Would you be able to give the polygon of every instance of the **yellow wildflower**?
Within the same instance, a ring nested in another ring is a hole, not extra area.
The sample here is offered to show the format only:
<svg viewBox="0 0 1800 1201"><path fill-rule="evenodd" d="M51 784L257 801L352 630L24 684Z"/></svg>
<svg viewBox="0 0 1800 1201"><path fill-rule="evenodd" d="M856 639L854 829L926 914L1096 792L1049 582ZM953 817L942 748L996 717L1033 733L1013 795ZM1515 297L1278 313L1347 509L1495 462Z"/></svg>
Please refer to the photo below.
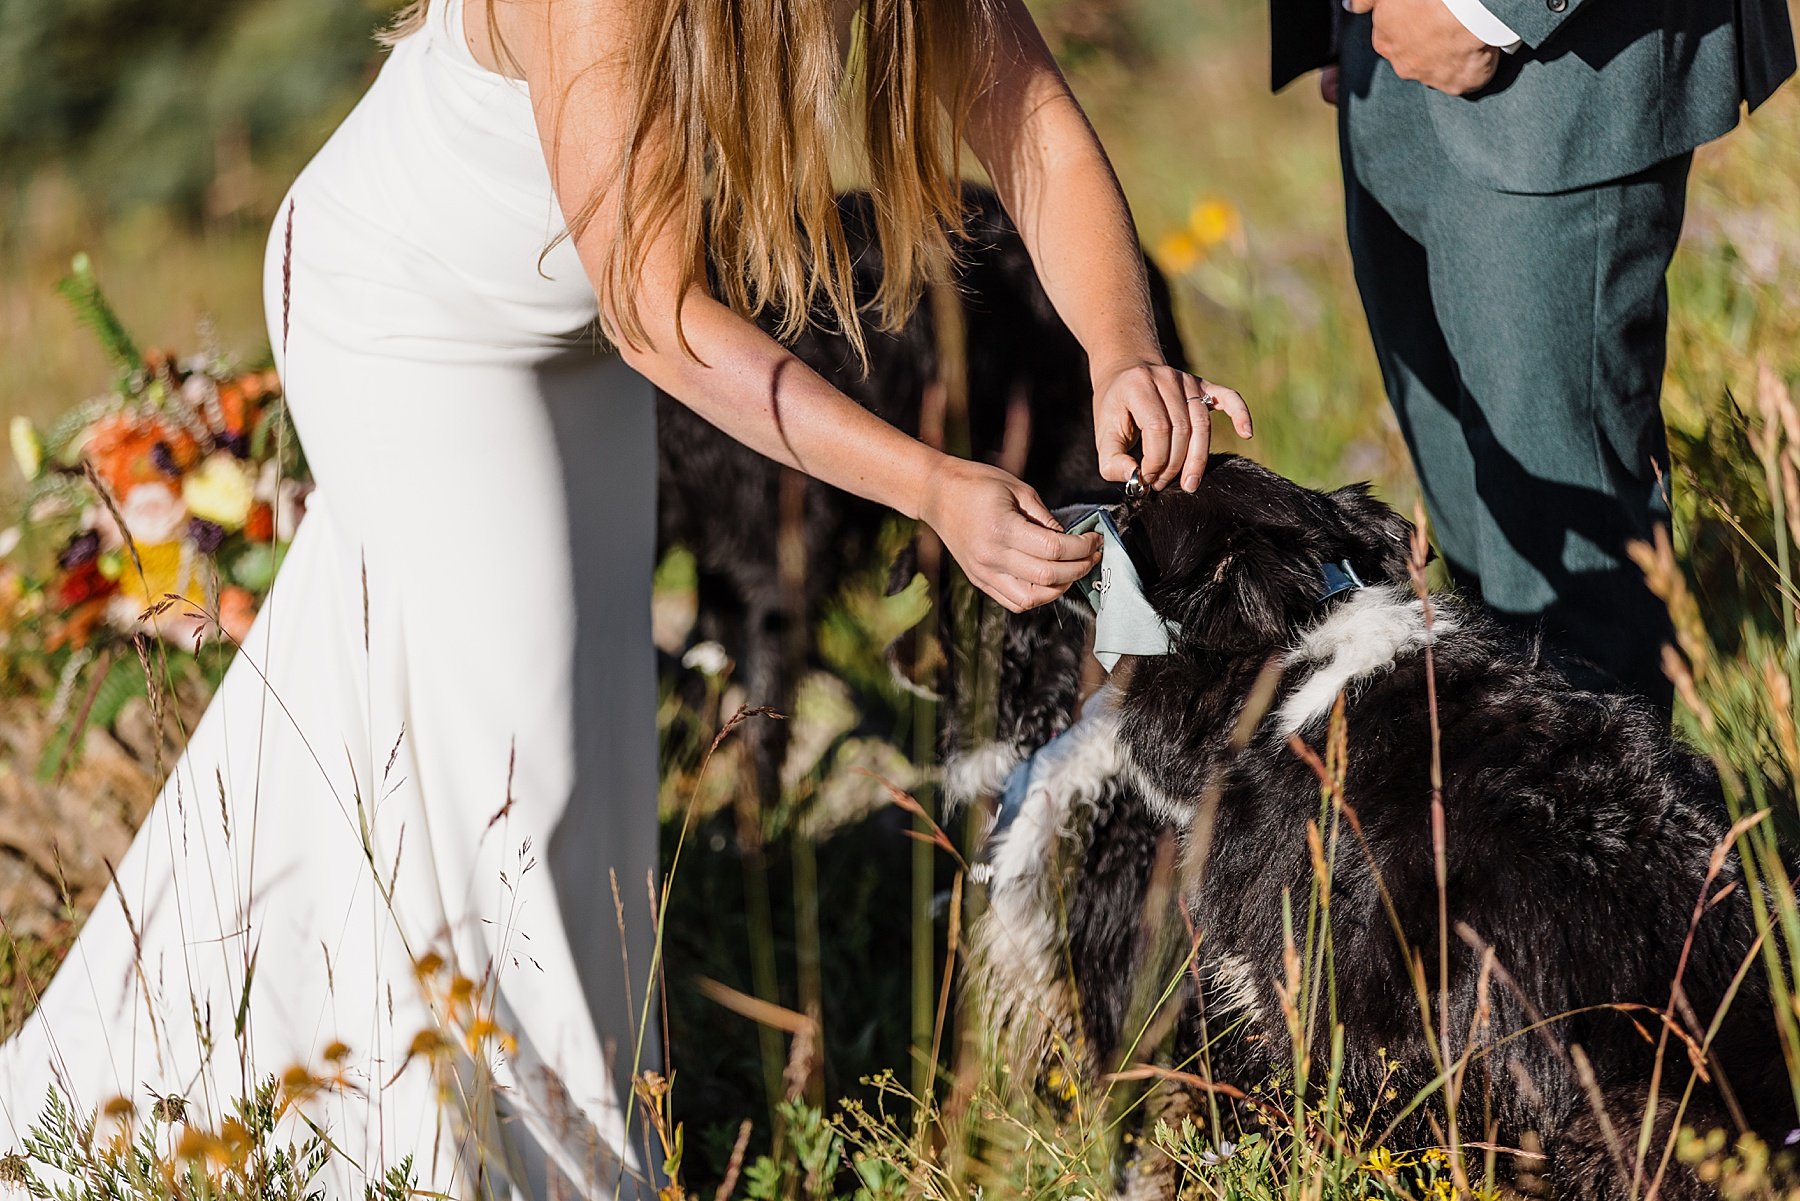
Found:
<svg viewBox="0 0 1800 1201"><path fill-rule="evenodd" d="M1155 256L1164 270L1175 275L1183 274L1194 266L1201 258L1201 246L1189 232L1182 230L1165 235L1157 244Z"/></svg>
<svg viewBox="0 0 1800 1201"><path fill-rule="evenodd" d="M1364 1171L1381 1174L1391 1174L1395 1169L1395 1160L1390 1150L1385 1147L1379 1147L1370 1153L1362 1167Z"/></svg>
<svg viewBox="0 0 1800 1201"><path fill-rule="evenodd" d="M229 531L243 528L254 499L255 480L249 468L229 452L221 451L211 455L182 481L182 497L192 515L214 523Z"/></svg>
<svg viewBox="0 0 1800 1201"><path fill-rule="evenodd" d="M1207 250L1229 239L1237 236L1241 229L1241 219L1237 209L1228 201L1217 198L1206 198L1197 203L1190 214L1189 227L1192 238L1202 250Z"/></svg>

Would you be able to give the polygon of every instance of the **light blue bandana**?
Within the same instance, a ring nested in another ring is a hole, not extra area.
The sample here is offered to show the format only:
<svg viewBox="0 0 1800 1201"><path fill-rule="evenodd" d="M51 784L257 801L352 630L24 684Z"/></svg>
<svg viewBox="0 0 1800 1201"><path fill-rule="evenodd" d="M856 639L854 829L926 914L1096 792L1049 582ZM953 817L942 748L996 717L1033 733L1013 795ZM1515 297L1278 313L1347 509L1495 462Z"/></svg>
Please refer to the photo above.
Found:
<svg viewBox="0 0 1800 1201"><path fill-rule="evenodd" d="M1098 529L1102 537L1102 557L1095 569L1077 583L1095 613L1094 655L1110 673L1122 655L1166 656L1171 648L1171 633L1180 634L1179 625L1165 622L1151 606L1143 590L1141 579L1107 510L1096 509L1068 527L1068 533L1083 534Z"/></svg>

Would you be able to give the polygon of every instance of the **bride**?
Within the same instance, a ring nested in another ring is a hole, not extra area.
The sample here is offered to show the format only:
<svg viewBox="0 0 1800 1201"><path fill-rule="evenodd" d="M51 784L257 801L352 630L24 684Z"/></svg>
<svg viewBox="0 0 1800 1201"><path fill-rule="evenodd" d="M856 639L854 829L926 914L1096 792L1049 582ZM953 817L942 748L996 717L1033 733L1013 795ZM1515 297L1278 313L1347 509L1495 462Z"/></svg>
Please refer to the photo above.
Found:
<svg viewBox="0 0 1800 1201"><path fill-rule="evenodd" d="M878 318L899 323L956 251L958 149L966 143L993 179L1059 312L1089 353L1100 464L1107 478L1192 488L1205 464L1212 407L1250 434L1242 398L1161 362L1133 226L1108 161L1019 0L418 0L394 30L392 52L366 96L297 180L275 223L266 263L266 315L297 431L319 484L272 593L107 893L23 1031L0 1051L0 1153L22 1140L53 1091L106 1126L177 1097L199 1139L187 1151L230 1157L232 1104L274 1077L336 1149L323 1186L340 1197L408 1163L419 1188L450 1196L634 1193L655 1161L627 1104L631 1076L661 1061L653 1012L656 694L650 624L655 462L652 383L762 454L927 523L981 590L1012 610L1047 603L1096 562L1098 537L1064 534L1032 490L998 469L945 456L876 419L810 371L747 318L765 306L858 328L830 169L834 148L859 146L886 265Z"/></svg>

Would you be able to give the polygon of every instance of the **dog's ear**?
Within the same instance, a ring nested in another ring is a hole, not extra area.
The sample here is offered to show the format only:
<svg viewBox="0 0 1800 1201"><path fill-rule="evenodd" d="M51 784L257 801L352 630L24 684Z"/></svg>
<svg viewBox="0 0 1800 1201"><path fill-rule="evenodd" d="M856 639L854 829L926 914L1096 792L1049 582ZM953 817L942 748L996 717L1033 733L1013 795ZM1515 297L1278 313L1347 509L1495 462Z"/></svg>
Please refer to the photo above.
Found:
<svg viewBox="0 0 1800 1201"><path fill-rule="evenodd" d="M1373 569L1384 579L1391 582L1407 582L1415 526L1389 506L1374 497L1367 483L1358 483L1327 494L1344 519L1349 535L1361 550L1352 560L1361 572Z"/></svg>

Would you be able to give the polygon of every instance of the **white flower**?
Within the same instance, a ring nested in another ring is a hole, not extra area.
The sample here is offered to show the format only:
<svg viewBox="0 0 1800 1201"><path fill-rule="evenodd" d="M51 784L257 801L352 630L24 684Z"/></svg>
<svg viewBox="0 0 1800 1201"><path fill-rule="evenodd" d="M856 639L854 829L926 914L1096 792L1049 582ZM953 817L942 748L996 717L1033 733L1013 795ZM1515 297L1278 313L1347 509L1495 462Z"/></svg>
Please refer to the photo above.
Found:
<svg viewBox="0 0 1800 1201"><path fill-rule="evenodd" d="M204 407L216 400L218 392L217 385L210 377L197 371L185 379L181 387L181 396L188 405L198 411L204 411Z"/></svg>
<svg viewBox="0 0 1800 1201"><path fill-rule="evenodd" d="M220 451L211 455L183 480L183 498L190 512L205 520L211 521L228 530L240 529L246 520L253 500L254 484L248 468L230 452Z"/></svg>
<svg viewBox="0 0 1800 1201"><path fill-rule="evenodd" d="M708 640L696 644L685 653L681 661L683 666L709 676L717 676L723 674L730 666L730 658L724 647L716 641Z"/></svg>
<svg viewBox="0 0 1800 1201"><path fill-rule="evenodd" d="M305 500L311 489L305 483L281 473L279 465L274 459L263 464L257 480L254 493L255 499L271 506L274 522L274 538L278 541L288 541L292 539L305 510Z"/></svg>
<svg viewBox="0 0 1800 1201"><path fill-rule="evenodd" d="M178 541L190 513L183 500L166 485L155 482L145 482L133 487L120 508L120 516L132 539L141 545L153 545ZM102 531L103 544L107 536L106 526L111 524L110 514L104 521L96 520L95 526Z"/></svg>
<svg viewBox="0 0 1800 1201"><path fill-rule="evenodd" d="M18 546L22 539L22 532L19 526L12 526L0 531L0 558L4 558L10 555Z"/></svg>

